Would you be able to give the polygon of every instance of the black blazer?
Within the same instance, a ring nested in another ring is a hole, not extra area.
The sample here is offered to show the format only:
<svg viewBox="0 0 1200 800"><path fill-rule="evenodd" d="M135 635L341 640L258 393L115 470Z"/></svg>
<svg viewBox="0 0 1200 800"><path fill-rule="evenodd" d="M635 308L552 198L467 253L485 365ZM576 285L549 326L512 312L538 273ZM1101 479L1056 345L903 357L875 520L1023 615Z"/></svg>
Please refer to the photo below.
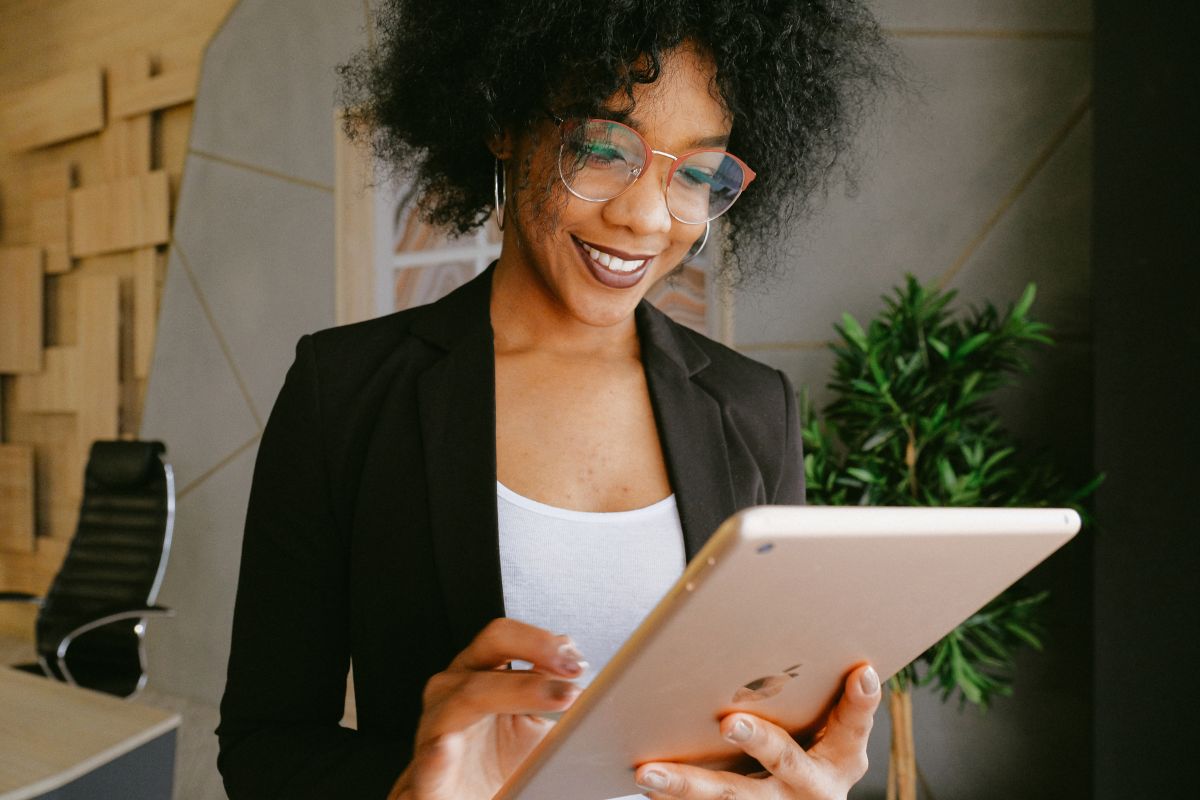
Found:
<svg viewBox="0 0 1200 800"><path fill-rule="evenodd" d="M497 528L494 375L490 270L436 303L303 337L260 442L247 515L226 689L221 705L219 766L230 798L383 798L409 760L425 682L470 642L489 620L504 615ZM644 301L636 308L636 324L654 413L683 528L687 556L692 557L722 520L740 508L765 503L800 504L804 495L801 441L794 391L785 376L677 324ZM347 670L353 660L359 730L341 728Z"/></svg>

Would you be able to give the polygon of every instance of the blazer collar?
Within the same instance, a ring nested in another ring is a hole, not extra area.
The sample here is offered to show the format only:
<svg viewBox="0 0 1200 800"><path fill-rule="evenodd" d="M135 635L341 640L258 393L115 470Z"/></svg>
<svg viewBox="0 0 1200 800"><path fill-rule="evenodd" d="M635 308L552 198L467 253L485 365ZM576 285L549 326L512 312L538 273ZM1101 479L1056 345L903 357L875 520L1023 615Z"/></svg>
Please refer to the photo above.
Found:
<svg viewBox="0 0 1200 800"><path fill-rule="evenodd" d="M411 330L446 353L418 378L418 402L426 466L434 553L457 652L462 650L487 622L504 614L496 500L495 403L495 363L490 304L493 264L481 275L435 303L415 309ZM692 558L718 525L736 510L721 405L695 378L709 365L709 357L661 312L643 300L634 312L645 372L668 472L680 515L687 558Z"/></svg>

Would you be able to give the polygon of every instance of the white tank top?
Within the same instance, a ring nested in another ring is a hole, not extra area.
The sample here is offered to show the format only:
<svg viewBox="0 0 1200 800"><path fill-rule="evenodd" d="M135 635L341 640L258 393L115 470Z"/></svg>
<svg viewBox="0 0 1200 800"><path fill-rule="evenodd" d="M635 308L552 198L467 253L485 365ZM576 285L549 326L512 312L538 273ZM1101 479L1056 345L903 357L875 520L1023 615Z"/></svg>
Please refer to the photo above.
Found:
<svg viewBox="0 0 1200 800"><path fill-rule="evenodd" d="M681 575L686 563L682 530L674 495L644 508L618 512L583 512L554 507L517 494L497 481L499 536L504 606L507 616L558 633L570 634L589 663L589 669L576 683L587 685ZM618 800L640 800L641 794L632 794ZM529 668L527 663L516 662L514 668Z"/></svg>
<svg viewBox="0 0 1200 800"><path fill-rule="evenodd" d="M618 512L584 512L553 507L523 496L497 482L499 534L503 594L506 616L559 633L570 634L591 666L578 683L585 686L608 661L683 572L685 560L682 532L674 495L644 508Z"/></svg>

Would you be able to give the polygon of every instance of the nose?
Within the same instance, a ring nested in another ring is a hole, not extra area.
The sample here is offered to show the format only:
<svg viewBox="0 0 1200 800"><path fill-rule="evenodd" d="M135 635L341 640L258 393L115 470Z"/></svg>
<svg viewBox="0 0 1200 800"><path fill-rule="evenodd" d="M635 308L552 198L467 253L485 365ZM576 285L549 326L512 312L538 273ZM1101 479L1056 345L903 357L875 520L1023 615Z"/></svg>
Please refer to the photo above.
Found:
<svg viewBox="0 0 1200 800"><path fill-rule="evenodd" d="M640 236L645 236L670 232L673 220L667 207L665 189L666 179L671 163L670 158L656 157L646 166L644 171L632 185L617 197L606 202L603 213L605 220L612 224L625 227Z"/></svg>

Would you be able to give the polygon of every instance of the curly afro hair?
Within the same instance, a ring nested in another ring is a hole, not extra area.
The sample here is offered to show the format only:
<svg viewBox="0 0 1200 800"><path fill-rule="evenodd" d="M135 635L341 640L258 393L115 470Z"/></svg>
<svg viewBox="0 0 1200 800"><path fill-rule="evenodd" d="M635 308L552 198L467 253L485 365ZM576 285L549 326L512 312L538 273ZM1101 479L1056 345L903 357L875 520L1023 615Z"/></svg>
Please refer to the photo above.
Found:
<svg viewBox="0 0 1200 800"><path fill-rule="evenodd" d="M833 168L843 162L853 133L891 67L891 53L874 18L858 0L489 0L389 0L379 5L376 46L341 67L342 103L351 110L346 127L351 136L368 137L378 158L413 180L423 216L432 223L463 234L485 222L493 207L493 157L486 143L500 131L523 131L550 108L592 115L616 96L632 97L633 85L656 80L664 52L688 42L710 55L716 67L714 94L733 116L729 148L754 168L759 177L725 216L725 277L733 282L776 271L782 235L824 190Z"/></svg>

